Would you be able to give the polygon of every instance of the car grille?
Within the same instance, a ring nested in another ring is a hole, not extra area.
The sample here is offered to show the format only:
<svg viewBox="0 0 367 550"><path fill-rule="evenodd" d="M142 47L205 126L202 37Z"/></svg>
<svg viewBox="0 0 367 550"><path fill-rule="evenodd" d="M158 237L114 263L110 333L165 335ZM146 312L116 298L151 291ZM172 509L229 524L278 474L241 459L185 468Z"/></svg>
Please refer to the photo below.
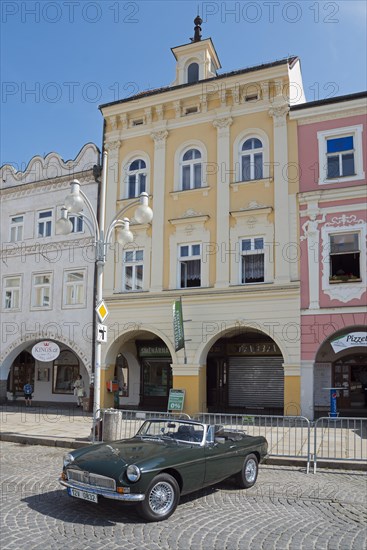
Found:
<svg viewBox="0 0 367 550"><path fill-rule="evenodd" d="M104 476L96 474L81 470L69 469L67 471L67 476L69 480L78 482L86 486L90 486L95 488L99 488L114 491L116 490L116 483L114 479Z"/></svg>

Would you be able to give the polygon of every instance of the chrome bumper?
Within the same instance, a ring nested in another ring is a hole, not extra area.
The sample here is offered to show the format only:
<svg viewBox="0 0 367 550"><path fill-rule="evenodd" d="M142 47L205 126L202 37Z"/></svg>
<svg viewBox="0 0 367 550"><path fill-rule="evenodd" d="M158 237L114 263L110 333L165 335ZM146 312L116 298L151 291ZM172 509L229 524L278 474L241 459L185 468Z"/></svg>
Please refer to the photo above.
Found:
<svg viewBox="0 0 367 550"><path fill-rule="evenodd" d="M100 488L96 488L91 486L82 485L72 481L66 481L60 478L59 477L59 481L61 485L82 491L84 491L98 495L109 499L122 501L129 502L139 502L145 499L145 494L132 494L130 493L122 494L112 491L104 490Z"/></svg>

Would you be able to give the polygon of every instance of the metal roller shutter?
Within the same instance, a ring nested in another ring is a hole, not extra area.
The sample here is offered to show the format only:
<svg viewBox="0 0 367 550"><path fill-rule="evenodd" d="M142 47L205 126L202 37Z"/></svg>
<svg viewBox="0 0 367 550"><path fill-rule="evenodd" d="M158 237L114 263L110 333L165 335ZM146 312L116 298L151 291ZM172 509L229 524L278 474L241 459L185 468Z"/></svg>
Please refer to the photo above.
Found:
<svg viewBox="0 0 367 550"><path fill-rule="evenodd" d="M254 407L278 407L283 408L284 402L284 374L282 364L284 359L278 356L272 357L229 357L229 378L228 385L229 393L228 398L229 406Z"/></svg>

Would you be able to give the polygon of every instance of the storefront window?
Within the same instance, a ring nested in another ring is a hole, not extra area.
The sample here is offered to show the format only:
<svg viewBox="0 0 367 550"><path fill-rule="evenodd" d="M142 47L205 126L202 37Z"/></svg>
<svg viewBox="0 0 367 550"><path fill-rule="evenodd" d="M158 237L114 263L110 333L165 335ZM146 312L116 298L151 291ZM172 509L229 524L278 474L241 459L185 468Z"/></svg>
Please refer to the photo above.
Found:
<svg viewBox="0 0 367 550"><path fill-rule="evenodd" d="M143 383L144 381L143 392L144 396L152 396L157 397L164 396L164 397L168 396L170 386L170 365L165 361L143 359Z"/></svg>
<svg viewBox="0 0 367 550"><path fill-rule="evenodd" d="M53 372L53 393L62 394L73 394L73 385L80 371L79 362L75 355L71 352L66 350L61 352L58 358L54 361Z"/></svg>

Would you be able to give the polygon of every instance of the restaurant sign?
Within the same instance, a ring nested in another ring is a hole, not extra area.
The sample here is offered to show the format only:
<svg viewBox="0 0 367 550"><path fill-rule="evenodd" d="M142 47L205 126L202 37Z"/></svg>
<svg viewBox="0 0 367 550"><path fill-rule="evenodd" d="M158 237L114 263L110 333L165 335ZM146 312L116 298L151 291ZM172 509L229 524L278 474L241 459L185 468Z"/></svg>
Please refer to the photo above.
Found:
<svg viewBox="0 0 367 550"><path fill-rule="evenodd" d="M55 360L59 356L60 352L59 346L55 343L47 340L39 342L33 346L32 351L32 356L37 360L43 362L47 362Z"/></svg>
<svg viewBox="0 0 367 550"><path fill-rule="evenodd" d="M353 332L336 338L330 342L334 352L337 353L346 349L353 347L367 347L367 332Z"/></svg>

